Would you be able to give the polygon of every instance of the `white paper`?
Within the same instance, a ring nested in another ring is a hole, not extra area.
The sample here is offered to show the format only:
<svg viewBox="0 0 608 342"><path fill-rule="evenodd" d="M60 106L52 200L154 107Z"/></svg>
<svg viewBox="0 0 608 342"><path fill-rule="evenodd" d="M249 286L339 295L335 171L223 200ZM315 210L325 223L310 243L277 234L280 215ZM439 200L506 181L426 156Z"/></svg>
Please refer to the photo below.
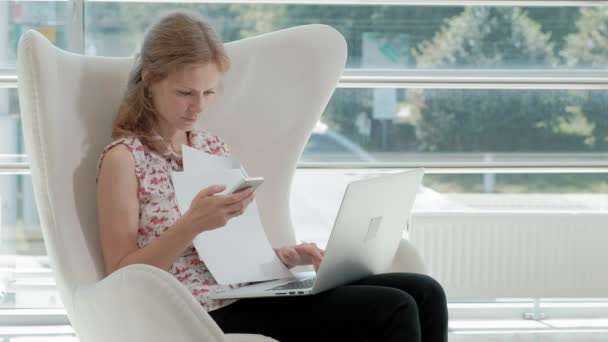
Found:
<svg viewBox="0 0 608 342"><path fill-rule="evenodd" d="M231 169L242 169L240 162L229 157L219 156L204 152L186 145L182 145L182 151L184 170L199 170L197 171L211 170L216 172Z"/></svg>
<svg viewBox="0 0 608 342"><path fill-rule="evenodd" d="M241 216L233 218L224 227L201 233L194 239L193 243L200 257L205 263L211 273L219 284L228 284L261 281L291 277L291 272L287 269L276 255L267 238L260 219L255 199ZM172 173L172 179L180 212L184 213L189 209L192 199L202 190L211 185L217 184L226 185L228 190L247 174L238 162L226 157L219 157L183 145L184 171Z"/></svg>

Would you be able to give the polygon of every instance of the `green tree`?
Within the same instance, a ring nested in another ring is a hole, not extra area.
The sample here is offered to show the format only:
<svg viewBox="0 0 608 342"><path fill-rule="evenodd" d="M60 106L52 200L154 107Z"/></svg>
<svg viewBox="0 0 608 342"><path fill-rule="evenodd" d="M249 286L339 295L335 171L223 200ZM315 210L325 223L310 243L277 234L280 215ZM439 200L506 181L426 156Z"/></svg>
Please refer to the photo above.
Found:
<svg viewBox="0 0 608 342"><path fill-rule="evenodd" d="M568 66L575 68L605 69L608 65L608 8L602 7L600 8L582 8L576 24L578 32L568 35L565 39L565 46L561 54ZM588 142L596 151L608 151L608 94L604 89L595 91L576 92L571 95L571 99L578 105L582 114L592 127L591 136Z"/></svg>
<svg viewBox="0 0 608 342"><path fill-rule="evenodd" d="M421 150L454 152L487 151L557 151L583 148L582 137L559 133L560 126L571 114L566 112L559 93L548 91L496 90L438 90L408 90L409 101L419 107L420 116L417 123L417 134ZM486 69L528 68L551 67L558 63L549 34L542 32L539 24L529 18L526 12L518 8L488 7L467 7L461 14L448 20L432 40L419 44L414 53L419 68L461 69L465 68Z"/></svg>
<svg viewBox="0 0 608 342"><path fill-rule="evenodd" d="M579 17L576 22L577 32L569 35L565 38L566 43L561 55L569 66L573 67L600 68L604 69L608 63L608 8L604 7L597 8L593 7L581 8Z"/></svg>
<svg viewBox="0 0 608 342"><path fill-rule="evenodd" d="M344 36L348 46L347 68L356 69L362 67L363 49L363 37L365 33L376 33L381 35L406 34L410 45L398 47L398 52L403 62L402 68L413 68L415 64L411 47L431 38L445 19L462 12L462 8L452 7L401 6L346 6L291 5L280 8L279 15L273 15L273 25L267 28L272 30L298 25L318 23L330 25L340 32ZM380 139L362 140L354 123L357 116L362 112L371 114L373 105L373 92L369 89L352 89L337 91L325 111L323 119L333 129L339 131L351 139L362 144L367 144L368 148L378 148ZM276 7L257 7L257 10L267 12L277 12ZM397 133L401 131L390 126L392 133ZM392 147L396 145L396 140L389 138ZM246 16L256 16L249 12Z"/></svg>

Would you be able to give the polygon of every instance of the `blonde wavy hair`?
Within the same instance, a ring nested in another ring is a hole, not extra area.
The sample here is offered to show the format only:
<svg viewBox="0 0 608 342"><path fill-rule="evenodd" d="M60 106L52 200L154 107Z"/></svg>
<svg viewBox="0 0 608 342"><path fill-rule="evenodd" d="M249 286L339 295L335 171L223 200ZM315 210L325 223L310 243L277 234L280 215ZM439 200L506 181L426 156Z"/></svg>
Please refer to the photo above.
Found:
<svg viewBox="0 0 608 342"><path fill-rule="evenodd" d="M129 76L127 88L112 127L112 138L136 137L149 149L163 154L167 152L168 148L164 140L160 139L154 132L158 123L158 114L149 95L149 85L162 80L181 67L191 64L200 64L215 63L220 71L224 73L230 68L230 61L222 43L213 28L202 19L190 13L178 11L164 15L148 29L140 52L135 58L135 63ZM144 68L146 72L146 79L141 78Z"/></svg>

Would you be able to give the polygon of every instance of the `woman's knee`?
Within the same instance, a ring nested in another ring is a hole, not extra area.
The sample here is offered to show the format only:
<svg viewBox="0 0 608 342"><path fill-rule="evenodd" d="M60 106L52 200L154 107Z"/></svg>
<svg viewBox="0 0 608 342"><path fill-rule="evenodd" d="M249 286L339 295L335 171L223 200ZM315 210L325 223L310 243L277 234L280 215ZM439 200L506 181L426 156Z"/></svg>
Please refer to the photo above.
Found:
<svg viewBox="0 0 608 342"><path fill-rule="evenodd" d="M395 340L420 341L421 331L421 325L417 302L411 295L404 291L396 289L390 289L391 292L390 299L395 305L391 311L387 311L387 316L385 317L377 336L382 336L382 340Z"/></svg>
<svg viewBox="0 0 608 342"><path fill-rule="evenodd" d="M404 291L394 288L384 288L382 291L381 301L383 301L388 307L386 312L392 314L398 314L403 316L418 317L418 307L415 298L408 293Z"/></svg>
<svg viewBox="0 0 608 342"><path fill-rule="evenodd" d="M435 315L444 319L447 319L447 300L445 291L442 285L436 280L430 276L424 275L422 280L423 284L423 300L422 304L426 309L425 311L431 312Z"/></svg>
<svg viewBox="0 0 608 342"><path fill-rule="evenodd" d="M446 297L445 292L443 287L437 280L430 276L426 275L420 275L420 280L424 285L424 289L435 297L440 298L444 298Z"/></svg>
<svg viewBox="0 0 608 342"><path fill-rule="evenodd" d="M396 283L400 284L405 292L411 293L413 296L419 300L419 304L425 306L430 305L438 310L443 309L447 310L447 301L446 294L442 285L437 280L430 276L422 274L398 273L394 275L399 279ZM411 288L411 292L407 288Z"/></svg>
<svg viewBox="0 0 608 342"><path fill-rule="evenodd" d="M444 289L442 285L435 279L429 276L425 276L427 279L427 290L429 294L429 297L433 298L437 301L444 304L445 305L447 301L446 294Z"/></svg>

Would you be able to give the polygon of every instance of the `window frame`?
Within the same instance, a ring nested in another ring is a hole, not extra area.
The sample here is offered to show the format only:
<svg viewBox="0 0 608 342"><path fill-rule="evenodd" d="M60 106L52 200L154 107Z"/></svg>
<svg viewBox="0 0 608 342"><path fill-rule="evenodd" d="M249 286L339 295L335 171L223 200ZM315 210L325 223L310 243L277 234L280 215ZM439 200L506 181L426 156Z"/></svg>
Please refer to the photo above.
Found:
<svg viewBox="0 0 608 342"><path fill-rule="evenodd" d="M359 69L346 69L339 81L337 88L467 89L547 89L608 90L608 70L583 70L575 69L535 70L508 69L486 70L423 70ZM297 169L399 169L417 167L424 167L428 173L442 174L447 173L477 174L490 173L608 173L608 158L601 160L564 160L544 161L533 158L506 162L492 161L484 155L481 161L454 161L380 162L298 162ZM409 0L234 0L130 0L130 2L167 2L256 4L335 5L367 5L422 6L508 6L531 7L608 7L608 0ZM85 41L85 2L118 2L122 0L53 0L60 2L66 2L68 42L67 51L84 54ZM7 162L0 159L0 173L16 174L29 173L29 162ZM0 88L17 88L18 82L16 68L0 68Z"/></svg>
<svg viewBox="0 0 608 342"><path fill-rule="evenodd" d="M465 72L457 70L411 70L411 71L348 69L339 80L338 88L423 88L458 89L608 89L608 71L562 70L528 70L524 71L502 70L478 70ZM426 161L419 162L371 163L336 163L332 162L312 163L298 163L298 169L365 169L371 172L375 169L397 169L417 167L424 167L429 174L454 173L458 174L511 173L608 173L608 157L603 161L570 161L566 163L559 161L478 162L464 161L456 162ZM608 1L544 0L467 0L463 1L457 0L209 0L205 1L191 0L174 1L170 0L129 0L133 2L193 2L251 4L257 3L278 4L369 5L432 6L482 6L486 5L499 6L552 7L556 6L597 7L608 6ZM67 11L68 50L77 53L84 53L85 25L85 1L95 2L99 0L55 0L68 2ZM16 325L69 324L63 309L25 309L18 311L23 315L0 317L0 325ZM7 162L0 159L0 174L30 174L29 162ZM16 68L0 68L0 88L17 88L18 82Z"/></svg>

